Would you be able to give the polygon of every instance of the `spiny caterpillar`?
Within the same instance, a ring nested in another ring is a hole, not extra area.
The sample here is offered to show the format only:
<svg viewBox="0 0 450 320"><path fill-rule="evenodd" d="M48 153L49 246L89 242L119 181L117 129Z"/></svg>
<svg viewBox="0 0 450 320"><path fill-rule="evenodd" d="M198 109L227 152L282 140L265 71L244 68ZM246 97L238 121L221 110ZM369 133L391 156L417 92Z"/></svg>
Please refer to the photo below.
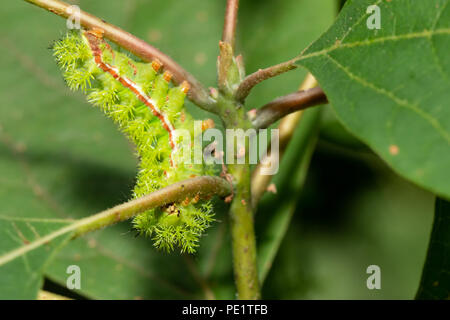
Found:
<svg viewBox="0 0 450 320"><path fill-rule="evenodd" d="M160 72L162 65L155 60L151 64L134 61L124 53L113 50L109 44L102 39L102 30L72 31L61 40L56 42L53 47L54 55L68 86L73 90L79 89L86 93L88 101L101 108L106 115L111 118L136 146L140 161L139 170L133 196L137 198L181 180L204 174L213 174L212 169L198 164L186 164L177 160L183 152L183 144L174 135L175 128L188 130L193 138L194 121L184 108L184 100L190 86L185 82L178 86L171 85L171 74L167 72ZM179 246L182 252L194 253L200 236L213 220L211 202L197 198L187 199L179 204L172 203L160 208L148 211L135 217L132 223L140 234L144 234L153 238L155 247L169 251Z"/></svg>

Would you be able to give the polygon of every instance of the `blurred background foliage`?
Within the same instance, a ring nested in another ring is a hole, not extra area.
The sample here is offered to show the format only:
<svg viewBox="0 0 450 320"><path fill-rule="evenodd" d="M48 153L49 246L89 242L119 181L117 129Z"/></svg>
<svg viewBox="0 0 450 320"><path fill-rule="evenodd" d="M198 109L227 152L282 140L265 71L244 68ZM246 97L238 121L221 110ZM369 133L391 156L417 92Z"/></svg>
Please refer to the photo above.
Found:
<svg viewBox="0 0 450 320"><path fill-rule="evenodd" d="M332 109L327 106L322 116L322 130L302 192L294 195L296 204L289 227L264 284L262 297L276 299L409 299L414 297L419 283L432 223L434 196L397 177L385 164L337 124ZM6 1L0 13L0 100L0 214L21 217L79 218L89 215L129 199L137 164L132 147L109 120L86 102L81 94L71 92L66 88L48 47L65 33L65 20L21 1ZM137 238L127 222L74 241L60 251L47 269L44 287L73 297L118 299L205 298L234 298L230 245L225 204L217 203L217 221L203 239L198 253L193 256L157 252L148 239ZM215 66L225 7L225 0L95 0L69 1L146 40L171 56L208 86L214 86L216 77ZM283 61L297 54L330 26L337 12L338 3L331 0L242 0L238 29L238 51L243 54L248 72ZM251 93L246 108L258 107L276 97L296 90L306 74L305 70L296 70L261 84ZM257 214L257 237L266 230L276 209L273 204L282 202L289 190L279 190L277 194L264 197ZM71 264L80 265L82 272L82 289L75 292L65 291L66 267ZM372 264L380 265L382 272L382 289L371 291L366 288L366 267ZM199 119L209 116L188 102L188 107ZM283 237L284 229L277 230Z"/></svg>

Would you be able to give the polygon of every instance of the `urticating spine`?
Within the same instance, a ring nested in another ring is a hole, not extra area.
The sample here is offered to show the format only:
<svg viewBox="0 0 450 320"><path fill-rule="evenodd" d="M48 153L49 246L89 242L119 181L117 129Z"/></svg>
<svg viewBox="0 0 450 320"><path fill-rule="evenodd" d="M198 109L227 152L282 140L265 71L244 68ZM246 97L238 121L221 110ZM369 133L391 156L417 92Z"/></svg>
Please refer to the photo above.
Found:
<svg viewBox="0 0 450 320"><path fill-rule="evenodd" d="M73 90L79 89L86 93L88 101L97 106L116 123L135 145L140 162L136 185L134 189L134 197L137 198L179 181L200 175L211 174L212 169L199 164L186 163L180 160L183 153L183 147L190 146L182 141L174 132L178 129L183 129L190 134L192 142L194 131L194 121L184 108L184 100L190 86L185 82L178 86L171 85L171 76L169 72L161 72L162 65L156 61L150 64L132 61L125 53L115 51L102 38L101 30L71 32L53 46L54 54L69 87ZM148 211L135 217L133 224L139 233L149 236L154 240L154 246L168 251L180 246L182 252L194 252L201 235L213 220L211 202L195 197L178 204L172 203L162 208Z"/></svg>

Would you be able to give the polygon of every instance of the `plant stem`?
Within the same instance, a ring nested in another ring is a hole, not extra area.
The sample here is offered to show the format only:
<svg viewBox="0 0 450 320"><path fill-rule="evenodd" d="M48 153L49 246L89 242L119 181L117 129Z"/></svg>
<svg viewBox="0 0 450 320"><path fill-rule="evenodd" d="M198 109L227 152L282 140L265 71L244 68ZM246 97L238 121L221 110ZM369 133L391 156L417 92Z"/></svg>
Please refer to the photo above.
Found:
<svg viewBox="0 0 450 320"><path fill-rule="evenodd" d="M172 203L176 203L181 201L187 197L192 198L198 195L201 198L216 195L223 197L230 193L230 187L228 182L221 178L212 176L203 176L190 179L176 183L140 198L130 201L112 208L103 212L79 221L80 225L76 229L74 237L76 237L131 218L138 214L154 208L163 206Z"/></svg>
<svg viewBox="0 0 450 320"><path fill-rule="evenodd" d="M194 103L205 110L210 112L217 113L215 109L215 101L210 96L208 92L199 81L168 56L144 41L114 25L110 24L99 18L83 11L80 11L80 24L87 29L97 28L104 31L104 37L114 42L120 46L146 61L150 62L154 60L158 60L163 64L164 68L172 73L174 81L178 84L186 80L190 85L190 89L188 93L188 98ZM24 0L64 18L68 18L72 12L71 5L58 0Z"/></svg>
<svg viewBox="0 0 450 320"><path fill-rule="evenodd" d="M321 87L316 87L311 89L299 91L276 99L262 107L256 110L256 113L252 122L255 128L260 129L266 128L281 118L291 113L305 109L309 107L315 106L327 103L327 98Z"/></svg>
<svg viewBox="0 0 450 320"><path fill-rule="evenodd" d="M250 180L250 167L248 164L240 165L229 165L229 169L236 183L235 195L230 210L230 220L232 243L234 274L238 295L238 299L253 300L260 298L260 293L256 255L256 243L254 229L253 212L251 203Z"/></svg>
<svg viewBox="0 0 450 320"><path fill-rule="evenodd" d="M234 57L237 20L239 4L239 0L228 0L227 3L222 39L219 43L220 53L217 64L218 70L218 87L222 95L229 97L233 97L238 84L241 80L241 73L243 69L241 57L238 64Z"/></svg>
<svg viewBox="0 0 450 320"><path fill-rule="evenodd" d="M294 69L298 67L295 64L295 59L283 63L263 69L259 69L259 70L247 76L240 84L236 91L235 98L238 101L242 103L246 98L249 94L253 87L263 81L281 74Z"/></svg>
<svg viewBox="0 0 450 320"><path fill-rule="evenodd" d="M250 188L250 167L247 160L245 164L228 164L228 171L227 175L231 176L234 187L234 194L229 214L232 243L233 267L238 299L260 299L260 293L256 254L256 246ZM252 126L240 102L235 100L235 93L243 77L244 68L242 58L234 59L234 53L235 35L239 0L228 0L225 18L222 40L219 44L220 48L220 54L218 62L218 85L220 93L218 100L218 107L220 115L226 129L248 129ZM246 145L246 154L248 154L248 145Z"/></svg>
<svg viewBox="0 0 450 320"><path fill-rule="evenodd" d="M258 276L256 253L256 245L254 228L253 213L251 202L250 180L251 174L248 156L244 164L228 164L228 173L232 179L234 187L234 194L229 213L232 244L233 264L234 274L237 291L237 297L240 299L260 299L260 290ZM226 129L239 129L246 130L252 127L250 122L243 108L238 106L236 102L222 97L219 102L223 109L227 111L222 118ZM246 155L248 155L248 144L246 144Z"/></svg>
<svg viewBox="0 0 450 320"><path fill-rule="evenodd" d="M145 211L170 203L183 201L186 197L192 198L197 195L201 197L208 197L214 195L225 197L231 192L229 183L222 178L209 176L203 176L179 182L159 190L140 198L122 204L94 215L76 221L34 241L0 256L0 266L5 264L24 254L40 247L62 235L72 233L72 239L85 234L125 220Z"/></svg>
<svg viewBox="0 0 450 320"><path fill-rule="evenodd" d="M226 9L225 20L223 31L222 41L226 43L229 43L234 50L235 42L235 37L237 21L237 17L239 4L239 0L228 0Z"/></svg>
<svg viewBox="0 0 450 320"><path fill-rule="evenodd" d="M250 180L251 173L248 159L246 159L245 164L227 164L228 175L230 176L233 182L234 190L233 197L229 212L232 247L234 276L237 290L237 295L239 299L260 299L260 294L256 255L256 246L252 208L251 203ZM238 129L247 130L253 128L243 108L239 106L231 97L227 97L220 96L218 103L219 109L223 111L222 116L222 120L226 129ZM248 155L248 144L246 144L246 155Z"/></svg>

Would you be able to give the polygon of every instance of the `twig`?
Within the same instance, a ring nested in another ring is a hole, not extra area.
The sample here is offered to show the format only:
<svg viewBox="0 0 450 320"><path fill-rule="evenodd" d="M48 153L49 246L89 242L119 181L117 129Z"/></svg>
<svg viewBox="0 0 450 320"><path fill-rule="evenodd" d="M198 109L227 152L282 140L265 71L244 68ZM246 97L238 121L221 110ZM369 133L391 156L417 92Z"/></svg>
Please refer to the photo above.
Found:
<svg viewBox="0 0 450 320"><path fill-rule="evenodd" d="M235 83L241 81L232 76L234 73L230 71L237 66L234 57L234 50L236 31L237 19L239 4L239 0L228 0L226 10L223 30L222 41L219 42L220 54L218 58L217 68L218 74L218 86L221 93L231 97L234 95L234 91L237 86Z"/></svg>
<svg viewBox="0 0 450 320"><path fill-rule="evenodd" d="M170 203L179 202L187 198L192 198L198 196L201 198L208 197L212 195L217 195L221 197L227 196L230 192L230 186L228 182L221 178L213 176L202 176L176 183L145 196L117 206L113 208L80 221L84 221L76 230L74 237L76 237L95 230L129 219L138 214L153 208L164 206Z"/></svg>
<svg viewBox="0 0 450 320"><path fill-rule="evenodd" d="M186 80L189 83L191 88L187 97L200 107L208 111L216 113L215 106L215 101L210 97L208 92L199 81L168 56L149 44L133 35L97 17L83 11L79 13L80 23L83 27L89 29L96 28L104 30L104 37L114 42L120 46L146 61L150 62L154 60L158 60L163 64L165 69L171 72L173 76L173 80L177 83L181 83ZM68 18L72 12L71 5L58 0L24 0L64 18Z"/></svg>
<svg viewBox="0 0 450 320"><path fill-rule="evenodd" d="M229 81L234 79L229 79L230 72L229 74L230 69L232 69L233 65L233 49L230 43L221 41L219 43L220 54L218 58L217 68L218 74L218 86L221 93L226 95L232 97L232 91L233 81Z"/></svg>
<svg viewBox="0 0 450 320"><path fill-rule="evenodd" d="M260 69L246 77L241 83L238 88L235 95L236 100L242 103L246 98L249 94L253 87L263 81L281 74L294 69L298 67L295 64L295 58L286 62L273 66L264 69Z"/></svg>
<svg viewBox="0 0 450 320"><path fill-rule="evenodd" d="M296 92L276 99L257 110L251 123L258 129L262 129L266 128L276 121L289 114L298 111L303 110L309 107L315 106L327 103L327 98L321 87L317 87L310 89Z"/></svg>
<svg viewBox="0 0 450 320"><path fill-rule="evenodd" d="M219 177L207 176L203 176L179 182L140 198L127 202L86 218L78 220L73 223L14 250L0 256L0 266L5 264L47 243L60 236L72 233L72 239L85 234L117 223L131 218L138 214L157 207L163 206L169 203L179 202L187 197L192 198L199 194L200 198L215 195L222 197L227 196L230 192L230 187L228 182Z"/></svg>
<svg viewBox="0 0 450 320"><path fill-rule="evenodd" d="M258 269L256 257L256 242L254 229L253 212L251 203L250 180L250 165L243 165L229 165L230 172L234 178L236 191L233 201L230 208L230 228L231 232L234 276L237 290L237 299L250 300L260 299L260 288L258 276Z"/></svg>
<svg viewBox="0 0 450 320"><path fill-rule="evenodd" d="M282 119L279 125L279 152L278 157L280 160L290 141L294 133L294 131L301 119L304 111L299 111L290 114ZM253 208L256 208L257 204L262 196L266 191L268 186L272 180L272 176L268 175L262 175L263 166L260 162L252 173L251 187L252 197L252 204ZM310 74L308 75L300 87L300 90L306 90L315 87L317 83L314 77ZM268 149L266 157L269 160L272 156L271 151ZM260 161L266 163L266 159Z"/></svg>
<svg viewBox="0 0 450 320"><path fill-rule="evenodd" d="M226 9L225 20L223 31L222 41L230 44L232 48L234 48L235 42L235 36L237 21L237 17L239 4L239 0L228 0Z"/></svg>

